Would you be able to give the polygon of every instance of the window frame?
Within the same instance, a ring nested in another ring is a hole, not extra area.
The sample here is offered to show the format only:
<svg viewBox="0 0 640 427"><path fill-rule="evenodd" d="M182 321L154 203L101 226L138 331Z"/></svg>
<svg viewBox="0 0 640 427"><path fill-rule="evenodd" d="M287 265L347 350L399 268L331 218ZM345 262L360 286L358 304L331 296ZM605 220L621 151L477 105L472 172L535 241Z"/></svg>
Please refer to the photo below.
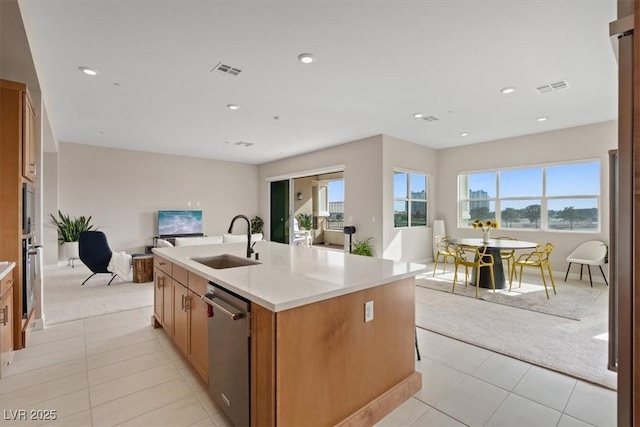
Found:
<svg viewBox="0 0 640 427"><path fill-rule="evenodd" d="M427 172L400 168L394 168L393 173L392 189L393 193L393 213L394 211L393 222L394 229L424 228L428 227L429 215L428 209L429 207L429 188L430 174L426 173ZM412 197L411 190L411 175L420 175L424 177L425 183L425 199L416 199ZM412 225L411 211L412 203L414 202L425 203L425 225ZM407 225L401 226L396 225L395 216L395 202L401 202L406 203L407 211ZM406 192L407 197L396 197L395 190L395 175L399 173L406 174L407 179L406 180L407 185Z"/></svg>
<svg viewBox="0 0 640 427"><path fill-rule="evenodd" d="M582 233L595 234L601 233L602 227L602 186L603 162L601 158L590 158L570 161L547 163L500 168L490 170L460 171L457 176L457 228L471 228L473 227L462 218L463 211L462 207L464 203L483 201L494 204L494 219L502 225L502 203L512 201L524 201L528 200L540 202L540 223L538 228L507 228L511 231L526 232ZM591 163L598 163L598 194L571 194L547 196L547 168ZM577 230L564 230L549 228L548 205L549 200L566 200L568 199L595 199L598 212L597 227L592 230L581 229ZM501 172L522 170L540 168L542 176L542 186L540 196L518 196L500 197L500 188ZM483 173L495 173L496 186L495 191L495 197L490 197L477 199L461 198L461 177L465 175L478 174Z"/></svg>

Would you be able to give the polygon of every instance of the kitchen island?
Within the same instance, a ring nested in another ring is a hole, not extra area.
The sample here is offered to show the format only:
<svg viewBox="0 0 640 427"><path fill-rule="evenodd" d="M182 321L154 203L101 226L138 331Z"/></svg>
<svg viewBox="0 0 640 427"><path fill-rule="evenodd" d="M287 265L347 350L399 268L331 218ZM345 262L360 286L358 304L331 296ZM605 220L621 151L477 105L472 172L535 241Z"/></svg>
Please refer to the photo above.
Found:
<svg viewBox="0 0 640 427"><path fill-rule="evenodd" d="M194 260L228 254L242 257L246 256L246 243L235 243L154 249L155 326L163 326L203 379L208 382L207 359L207 307L200 298L206 293L206 284L211 282L250 301L250 401L252 425L371 425L383 417L421 388L421 374L415 371L414 335L415 329L414 276L425 270L424 265L363 257L339 252L260 241L253 248L259 255L259 264L217 270ZM365 322L365 305L368 301L373 303L369 313L373 318Z"/></svg>

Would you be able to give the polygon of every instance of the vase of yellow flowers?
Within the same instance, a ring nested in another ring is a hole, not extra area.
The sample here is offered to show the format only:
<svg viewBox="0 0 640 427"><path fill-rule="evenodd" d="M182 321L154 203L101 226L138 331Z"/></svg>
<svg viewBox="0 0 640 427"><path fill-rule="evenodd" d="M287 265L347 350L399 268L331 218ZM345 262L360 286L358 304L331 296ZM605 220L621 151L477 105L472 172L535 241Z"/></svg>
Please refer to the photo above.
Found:
<svg viewBox="0 0 640 427"><path fill-rule="evenodd" d="M482 221L478 219L475 219L472 224L473 229L481 229L483 233L483 240L482 238L483 243L488 243L490 240L490 230L498 228L498 224L496 221L489 219Z"/></svg>

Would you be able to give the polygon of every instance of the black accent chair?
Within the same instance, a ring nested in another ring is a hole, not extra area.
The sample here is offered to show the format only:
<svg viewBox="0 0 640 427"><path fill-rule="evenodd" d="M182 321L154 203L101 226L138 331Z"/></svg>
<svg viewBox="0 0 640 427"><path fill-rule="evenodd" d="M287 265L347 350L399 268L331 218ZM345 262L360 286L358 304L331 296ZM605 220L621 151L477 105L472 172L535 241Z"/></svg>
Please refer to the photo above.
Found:
<svg viewBox="0 0 640 427"><path fill-rule="evenodd" d="M108 284L109 286L116 276L115 274L107 270L107 268L112 256L112 252L107 241L106 235L100 231L85 231L80 233L79 242L79 255L80 259L93 273L81 284L83 285L96 274L106 273L112 275L111 279Z"/></svg>

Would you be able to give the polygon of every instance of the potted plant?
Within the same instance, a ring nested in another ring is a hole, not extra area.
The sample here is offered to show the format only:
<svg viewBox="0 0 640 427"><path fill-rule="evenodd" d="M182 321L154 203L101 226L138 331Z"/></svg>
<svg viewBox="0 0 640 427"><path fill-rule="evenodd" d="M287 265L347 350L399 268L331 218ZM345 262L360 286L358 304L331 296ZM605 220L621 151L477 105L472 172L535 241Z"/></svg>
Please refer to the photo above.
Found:
<svg viewBox="0 0 640 427"><path fill-rule="evenodd" d="M296 217L298 221L298 225L300 229L307 230L311 230L313 226L313 224L312 215L310 214L301 213Z"/></svg>
<svg viewBox="0 0 640 427"><path fill-rule="evenodd" d="M251 233L253 234L262 233L263 231L264 222L259 216L255 216L250 222L251 222Z"/></svg>
<svg viewBox="0 0 640 427"><path fill-rule="evenodd" d="M359 255L372 257L375 256L375 252L373 248L372 242L372 238L370 237L360 240L355 240L352 245L351 253Z"/></svg>
<svg viewBox="0 0 640 427"><path fill-rule="evenodd" d="M83 216L71 218L69 214L65 215L58 209L58 219L52 214L50 214L52 224L56 226L58 234L58 241L64 248L67 259L75 259L79 258L78 243L80 233L84 231L89 231L93 229L93 227L90 223L92 216L87 217Z"/></svg>

